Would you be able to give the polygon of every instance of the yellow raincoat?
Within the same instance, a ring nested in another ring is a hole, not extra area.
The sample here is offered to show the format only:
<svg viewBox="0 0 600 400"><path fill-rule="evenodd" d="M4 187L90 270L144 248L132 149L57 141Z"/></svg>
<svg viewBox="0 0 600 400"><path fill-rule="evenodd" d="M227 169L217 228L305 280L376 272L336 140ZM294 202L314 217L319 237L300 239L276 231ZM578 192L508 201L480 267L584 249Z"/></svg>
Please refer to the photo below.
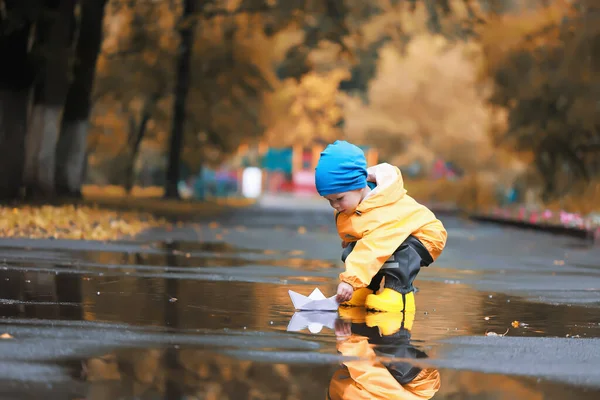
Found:
<svg viewBox="0 0 600 400"><path fill-rule="evenodd" d="M425 368L410 383L402 385L393 377L383 364L377 361L376 355L366 337L354 335L345 341L338 344L338 349L345 357L356 357L361 359L354 361L344 361L344 367L335 372L330 383L326 399L335 400L417 400L431 399L441 387L440 373L434 368Z"/></svg>
<svg viewBox="0 0 600 400"><path fill-rule="evenodd" d="M357 242L355 247L345 261L346 270L340 276L340 280L348 283L356 289L367 286L385 262L411 234L420 240L435 261L445 246L447 233L443 225L428 208L420 204L407 194L400 170L396 167L389 164L380 164L368 169L369 173L374 173L377 186L358 206L353 214L336 213L336 223L339 236L346 242Z"/></svg>

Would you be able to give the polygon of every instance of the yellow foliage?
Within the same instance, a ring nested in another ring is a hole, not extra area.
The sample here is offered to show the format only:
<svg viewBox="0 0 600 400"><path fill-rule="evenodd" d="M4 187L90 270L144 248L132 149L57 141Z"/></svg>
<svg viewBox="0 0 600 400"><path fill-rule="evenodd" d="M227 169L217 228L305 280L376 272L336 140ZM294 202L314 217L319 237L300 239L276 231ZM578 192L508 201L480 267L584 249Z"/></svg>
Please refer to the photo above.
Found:
<svg viewBox="0 0 600 400"><path fill-rule="evenodd" d="M267 94L261 119L268 128L265 134L266 141L273 146L287 146L295 144L309 144L316 140L332 141L338 138L341 133L336 126L343 116L343 112L338 102L338 87L340 82L349 77L349 73L346 69L338 68L323 73L311 72L306 75L298 82L293 79L288 79L281 83L273 93Z"/></svg>
<svg viewBox="0 0 600 400"><path fill-rule="evenodd" d="M564 210L568 212L576 212L586 214L594 212L598 212L600 201L600 180L597 179L589 183L576 185L576 188L569 194L558 200L550 202L546 205L549 209L558 210Z"/></svg>
<svg viewBox="0 0 600 400"><path fill-rule="evenodd" d="M412 39L402 56L393 45L382 48L376 76L369 85L369 103L365 105L359 98L345 96L344 101L346 126L345 131L349 139L379 148L381 157L399 165L406 165L419 161L425 168L438 158L453 162L467 172L489 168L496 168L498 160L488 133L493 123L498 124L499 116L487 104L487 86L477 82L476 73L481 55L479 46L475 42L451 43L440 36L422 35Z"/></svg>
<svg viewBox="0 0 600 400"><path fill-rule="evenodd" d="M543 45L554 46L560 44L558 26L562 18L566 16L567 9L559 2L555 2L548 7L525 11L521 11L517 14L507 14L497 18L490 19L480 31L480 41L485 57L484 67L488 69L484 71L483 78L488 79L490 68L495 68L506 60L504 60L508 52L524 49L532 50ZM543 30L547 31L545 35L538 35Z"/></svg>
<svg viewBox="0 0 600 400"><path fill-rule="evenodd" d="M32 206L8 207L0 207L0 236L6 237L51 238L101 240L114 240L125 237L132 237L144 230L153 227L167 225L165 220L153 218L150 214L131 212L118 212L87 206L53 206L47 205L38 207Z"/></svg>

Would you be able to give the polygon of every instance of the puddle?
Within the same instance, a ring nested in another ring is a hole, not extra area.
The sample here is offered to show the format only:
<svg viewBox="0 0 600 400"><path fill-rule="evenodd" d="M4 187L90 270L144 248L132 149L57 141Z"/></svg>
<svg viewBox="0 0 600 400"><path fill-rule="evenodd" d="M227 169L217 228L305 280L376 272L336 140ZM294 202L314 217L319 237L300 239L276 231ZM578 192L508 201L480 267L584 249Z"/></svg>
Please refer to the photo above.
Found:
<svg viewBox="0 0 600 400"><path fill-rule="evenodd" d="M354 399L354 396L337 397L333 387L347 380L344 375L347 368L336 359L318 360L317 354L310 352L310 346L302 346L295 343L284 343L283 335L241 336L225 334L208 338L208 334L201 336L170 336L164 333L130 330L123 326L111 326L94 323L90 326L63 324L54 325L44 324L29 326L22 319L14 333L17 341L5 340L0 342L3 358L2 366L11 368L0 368L0 396L14 398L80 398L109 400L117 398L155 399L212 398L237 400L254 398L273 399L312 399L325 398L328 393L331 399ZM512 399L516 400L577 398L585 400L598 398L600 391L551 382L541 379L428 367L430 375L439 378L439 391L430 391L434 399ZM397 359L395 368L390 367L391 361L375 360L359 365L355 363L353 368L371 367L369 385L360 386L372 393L380 393L396 380L378 385L391 377L389 372L403 367ZM270 360L258 360L251 350L242 352L228 351L227 348L267 348L262 352L276 357ZM406 341L398 340L386 344L386 351L399 350ZM63 346L54 356L48 348ZM285 359L285 354L296 354L295 359ZM12 362L13 356L22 362Z"/></svg>
<svg viewBox="0 0 600 400"><path fill-rule="evenodd" d="M312 288L305 284L280 284L175 278L169 273L148 277L126 276L100 276L96 274L73 274L56 271L42 271L0 270L0 314L5 317L56 319L73 319L122 323L146 326L167 326L180 329L217 329L275 331L285 330L293 314L287 290L308 293ZM494 293L480 292L463 285L429 281L419 281L417 297L417 311L413 332L413 339L426 342L457 335L484 335L488 332L504 333L507 329L510 336L551 337L600 337L600 309L590 307L574 307L533 303L518 298ZM325 294L334 293L335 287L328 279L319 285Z"/></svg>
<svg viewBox="0 0 600 400"><path fill-rule="evenodd" d="M78 250L62 251L23 251L23 249L2 248L2 260L5 266L12 268L17 267L22 268L43 266L63 269L67 272L76 272L83 270L94 272L108 269L122 273L125 268L134 268L138 271L150 271L188 272L196 268L201 269L227 267L269 266L313 271L340 267L336 262L308 258L306 252L299 250L282 251L239 248L224 242L154 242L138 246L130 251L84 251Z"/></svg>
<svg viewBox="0 0 600 400"><path fill-rule="evenodd" d="M316 399L325 398L350 400L356 398L349 393L342 397L333 389L339 382L341 367L329 365L299 364L271 364L249 361L242 361L201 350L183 349L149 349L142 352L128 350L109 353L81 361L80 381L90 382L84 394L93 399L134 398L146 399L155 398L166 398L170 399L189 398L248 399L252 398L275 399ZM554 383L536 379L438 369L441 384L439 390L433 395L432 399L502 399L521 400L544 399L561 400L567 398L586 400L596 399L599 392ZM373 384L368 389L376 390Z"/></svg>
<svg viewBox="0 0 600 400"><path fill-rule="evenodd" d="M241 249L217 242L205 243L151 243L131 251L36 251L26 260L10 254L0 273L0 334L11 335L0 343L0 350L4 356L0 366L0 395L19 398L25 384L29 393L63 393L74 398L104 399L123 398L216 398L223 399L268 398L308 399L325 397L335 377L340 377L342 356L360 356L362 361L373 358L362 351L375 352L378 371L387 374L434 367L444 341L464 337L488 338L486 333L506 334L507 338L600 338L600 308L540 304L492 292L481 292L454 281L418 281L417 314L409 321L354 310L331 314L319 325L313 324L297 332L288 332L288 325L294 316L287 290L308 294L316 284L327 295L334 293L335 264L306 258L307 254L296 251L281 252ZM542 380L455 370L451 367L438 369L442 385L434 399L496 399L597 398L598 392Z"/></svg>

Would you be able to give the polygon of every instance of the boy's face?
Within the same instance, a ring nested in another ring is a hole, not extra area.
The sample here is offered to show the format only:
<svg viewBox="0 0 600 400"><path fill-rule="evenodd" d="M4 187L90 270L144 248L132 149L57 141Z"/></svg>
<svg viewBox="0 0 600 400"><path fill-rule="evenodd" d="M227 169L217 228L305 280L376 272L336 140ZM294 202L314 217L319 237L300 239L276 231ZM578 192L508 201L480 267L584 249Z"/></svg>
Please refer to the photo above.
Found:
<svg viewBox="0 0 600 400"><path fill-rule="evenodd" d="M322 197L328 200L331 206L337 211L341 213L351 214L355 210L362 200L363 196L363 189L358 189L356 190L327 195Z"/></svg>

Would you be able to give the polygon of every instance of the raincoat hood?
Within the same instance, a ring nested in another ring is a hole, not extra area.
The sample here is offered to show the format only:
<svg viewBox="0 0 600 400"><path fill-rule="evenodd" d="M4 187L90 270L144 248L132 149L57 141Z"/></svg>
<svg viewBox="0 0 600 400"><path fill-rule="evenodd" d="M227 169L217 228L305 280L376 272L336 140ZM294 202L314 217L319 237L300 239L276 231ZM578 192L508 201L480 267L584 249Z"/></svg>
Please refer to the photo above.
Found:
<svg viewBox="0 0 600 400"><path fill-rule="evenodd" d="M382 207L398 202L405 196L407 192L404 186L403 178L399 168L388 164L382 164L378 166L367 169L375 178L377 185L358 206L356 210L360 212L365 212L375 208Z"/></svg>

